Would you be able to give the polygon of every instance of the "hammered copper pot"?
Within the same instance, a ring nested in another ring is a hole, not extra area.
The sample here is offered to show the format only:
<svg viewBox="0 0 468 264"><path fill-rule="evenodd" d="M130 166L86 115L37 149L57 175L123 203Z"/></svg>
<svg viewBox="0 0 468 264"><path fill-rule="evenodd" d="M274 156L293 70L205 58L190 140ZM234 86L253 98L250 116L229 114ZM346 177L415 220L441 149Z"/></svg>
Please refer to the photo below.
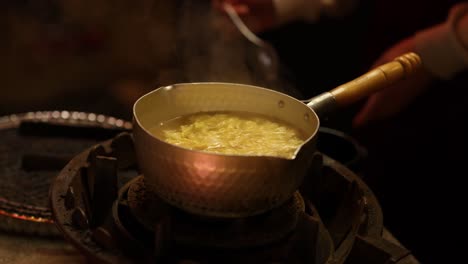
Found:
<svg viewBox="0 0 468 264"><path fill-rule="evenodd" d="M141 97L134 105L134 136L137 158L148 189L156 194L170 204L188 212L205 216L222 217L242 217L254 215L267 211L283 203L297 190L309 168L312 155L316 150L316 135L320 125L318 116L337 107L347 105L414 73L419 67L421 63L419 56L413 53L408 53L328 92L315 97L305 103L287 95L268 89L247 85L228 83L193 83L177 84L159 88ZM162 139L151 134L148 130L162 122L181 116L196 113L213 111L240 111L256 113L274 117L286 121L300 129L307 134L307 139L291 158L215 154L188 149L167 143Z"/></svg>

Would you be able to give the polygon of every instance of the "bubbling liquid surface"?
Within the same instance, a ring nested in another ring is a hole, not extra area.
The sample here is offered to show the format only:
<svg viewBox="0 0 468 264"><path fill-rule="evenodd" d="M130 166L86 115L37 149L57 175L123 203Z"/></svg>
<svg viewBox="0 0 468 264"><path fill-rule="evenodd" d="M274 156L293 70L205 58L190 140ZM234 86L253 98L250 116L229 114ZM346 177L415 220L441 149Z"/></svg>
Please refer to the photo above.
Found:
<svg viewBox="0 0 468 264"><path fill-rule="evenodd" d="M169 143L193 150L197 150L214 153L227 154L257 156L271 156L289 158L293 158L296 151L304 142L306 138L304 133L293 126L285 122L261 115L253 113L235 112L209 112L205 113L198 113L180 117L166 121L149 129L150 133Z"/></svg>

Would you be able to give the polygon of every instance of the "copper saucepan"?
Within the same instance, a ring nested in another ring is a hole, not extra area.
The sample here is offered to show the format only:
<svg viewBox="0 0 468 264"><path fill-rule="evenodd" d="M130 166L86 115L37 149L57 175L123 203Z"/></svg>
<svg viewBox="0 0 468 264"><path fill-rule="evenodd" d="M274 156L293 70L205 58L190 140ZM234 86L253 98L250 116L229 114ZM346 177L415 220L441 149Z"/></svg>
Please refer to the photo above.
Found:
<svg viewBox="0 0 468 264"><path fill-rule="evenodd" d="M316 137L320 124L319 119L320 115L337 107L345 106L413 74L422 65L419 56L413 53L408 53L328 92L319 95L304 103L290 96L268 89L247 85L227 83L195 83L177 84L159 88L139 98L134 105L133 113L134 123L133 132L137 157L147 188L170 204L189 212L200 215L218 217L241 217L259 214L275 207L286 201L297 190L309 168L312 155L316 150ZM278 157L215 154L192 150L170 144L151 134L148 129L162 122L184 115L210 111L240 111L258 113L284 120L307 133L308 138L296 152L295 157L290 159Z"/></svg>

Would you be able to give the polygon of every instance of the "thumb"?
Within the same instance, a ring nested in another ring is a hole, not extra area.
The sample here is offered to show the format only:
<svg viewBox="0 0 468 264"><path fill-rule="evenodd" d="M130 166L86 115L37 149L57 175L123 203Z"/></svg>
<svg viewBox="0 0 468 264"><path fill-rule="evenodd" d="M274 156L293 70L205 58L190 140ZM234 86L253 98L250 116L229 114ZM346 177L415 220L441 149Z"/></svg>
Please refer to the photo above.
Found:
<svg viewBox="0 0 468 264"><path fill-rule="evenodd" d="M362 126L366 124L368 122L375 118L375 107L377 104L377 99L375 95L372 95L372 96L368 98L364 105L352 120L353 127L357 128Z"/></svg>

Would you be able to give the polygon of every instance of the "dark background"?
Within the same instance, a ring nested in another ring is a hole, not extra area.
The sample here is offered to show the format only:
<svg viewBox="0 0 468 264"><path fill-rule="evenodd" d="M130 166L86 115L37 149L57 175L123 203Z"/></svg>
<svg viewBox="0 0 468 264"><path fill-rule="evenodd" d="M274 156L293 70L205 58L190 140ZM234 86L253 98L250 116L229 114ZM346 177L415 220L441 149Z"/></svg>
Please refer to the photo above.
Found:
<svg viewBox="0 0 468 264"><path fill-rule="evenodd" d="M467 187L463 184L468 174L466 167L468 142L468 77L464 72L451 81L434 83L425 94L418 98L410 107L391 119L373 122L362 128L354 129L350 121L363 102L341 111L323 122L323 126L337 128L351 135L368 149L368 157L362 170L363 177L377 196L383 208L385 224L405 246L409 248L422 263L461 263L465 256L461 244L465 233L466 218L463 213ZM367 1L362 4L356 14L341 21L326 20L316 26L299 23L266 34L276 45L289 69L295 73L295 81L307 98L348 81L366 72L385 49L420 30L445 20L451 5L458 1Z"/></svg>
<svg viewBox="0 0 468 264"><path fill-rule="evenodd" d="M246 65L250 47L240 38L227 34L218 16L211 11L209 1L150 1L108 0L22 1L1 1L0 6L0 78L1 82L0 115L22 112L49 110L76 110L106 114L130 120L132 103L141 95L160 86L183 81L228 81L260 85L275 88L288 85L299 91L301 99L306 99L350 80L366 72L383 51L400 40L419 30L445 20L450 6L459 1L363 1L354 15L338 20L323 18L318 24L292 23L261 35L275 45L283 64L279 80L273 84L265 82L252 65ZM394 118L372 123L363 128L353 129L351 121L362 102L340 111L322 122L323 126L339 129L357 138L368 150L369 156L361 170L364 177L381 202L387 227L424 263L458 263L452 260L464 255L456 238L463 238L465 220L463 216L466 169L468 91L466 74L460 74L455 80L436 83L412 105Z"/></svg>

